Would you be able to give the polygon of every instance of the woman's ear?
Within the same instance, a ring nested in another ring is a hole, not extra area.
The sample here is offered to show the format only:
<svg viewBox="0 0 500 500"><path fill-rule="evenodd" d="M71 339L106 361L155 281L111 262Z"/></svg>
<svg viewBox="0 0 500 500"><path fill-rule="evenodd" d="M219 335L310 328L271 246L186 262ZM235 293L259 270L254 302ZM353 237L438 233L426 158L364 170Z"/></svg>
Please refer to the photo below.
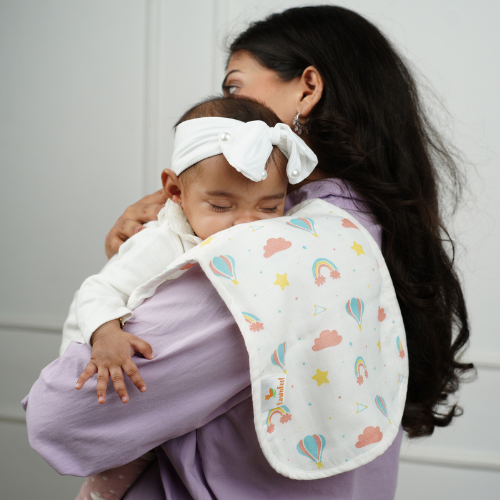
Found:
<svg viewBox="0 0 500 500"><path fill-rule="evenodd" d="M161 177L164 191L167 197L172 201L177 204L182 204L182 187L178 177L171 169L166 169L162 171Z"/></svg>
<svg viewBox="0 0 500 500"><path fill-rule="evenodd" d="M318 103L322 96L324 85L323 78L314 66L308 66L303 72L300 78L300 82L302 89L302 97L298 107L298 111L303 119L307 118L316 104Z"/></svg>

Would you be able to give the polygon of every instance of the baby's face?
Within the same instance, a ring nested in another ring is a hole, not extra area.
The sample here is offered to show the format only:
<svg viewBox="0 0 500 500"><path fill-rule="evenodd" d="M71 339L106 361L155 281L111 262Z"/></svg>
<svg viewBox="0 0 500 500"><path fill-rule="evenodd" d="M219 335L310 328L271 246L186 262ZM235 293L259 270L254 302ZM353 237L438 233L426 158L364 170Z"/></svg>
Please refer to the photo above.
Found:
<svg viewBox="0 0 500 500"><path fill-rule="evenodd" d="M267 170L267 178L259 182L253 182L245 177L229 164L223 155L218 155L206 159L200 162L195 174L186 182L186 186L182 188L180 196L181 205L196 235L204 240L215 233L241 223L250 223L264 219L275 218L283 215L288 181L286 175L273 164Z"/></svg>

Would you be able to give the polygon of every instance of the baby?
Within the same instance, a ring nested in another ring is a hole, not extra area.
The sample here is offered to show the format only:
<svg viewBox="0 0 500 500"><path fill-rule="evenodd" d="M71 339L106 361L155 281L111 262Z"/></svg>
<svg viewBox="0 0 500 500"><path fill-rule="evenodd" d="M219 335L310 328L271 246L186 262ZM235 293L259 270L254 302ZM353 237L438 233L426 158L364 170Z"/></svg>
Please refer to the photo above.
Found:
<svg viewBox="0 0 500 500"><path fill-rule="evenodd" d="M76 314L81 334L90 346L95 332L114 339L107 356L106 367L92 360L78 380L76 388L80 389L88 379L98 372L115 379L117 371L125 370L139 390L145 391L146 387L131 358L131 353L140 351L134 337L121 330L125 321L131 317L133 309L153 294L166 278L163 274L166 267L181 255L219 231L241 224L283 215L288 183L296 184L307 178L317 164L317 158L304 142L267 107L249 99L239 98L211 98L193 107L176 124L172 169L163 170L162 181L168 201L158 215L158 221L146 225L145 229L123 244L118 255L98 274L87 279L79 290L76 305ZM145 456L130 464L89 478L83 486L77 499L97 498L120 499L126 490L151 461ZM122 402L128 402L128 394L122 389ZM98 397L99 404L105 402L105 392Z"/></svg>

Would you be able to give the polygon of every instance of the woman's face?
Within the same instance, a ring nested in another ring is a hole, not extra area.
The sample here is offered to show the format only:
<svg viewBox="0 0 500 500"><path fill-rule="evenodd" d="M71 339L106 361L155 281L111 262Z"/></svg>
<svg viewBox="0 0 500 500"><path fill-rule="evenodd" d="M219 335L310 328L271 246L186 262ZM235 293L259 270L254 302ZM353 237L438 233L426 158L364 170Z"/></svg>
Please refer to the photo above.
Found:
<svg viewBox="0 0 500 500"><path fill-rule="evenodd" d="M249 51L240 50L235 52L230 58L223 83L223 90L225 95L233 94L253 98L263 103L273 110L283 122L291 126L294 117L298 111L298 104L302 96L302 90L299 77L286 82L281 81L277 73L260 65Z"/></svg>

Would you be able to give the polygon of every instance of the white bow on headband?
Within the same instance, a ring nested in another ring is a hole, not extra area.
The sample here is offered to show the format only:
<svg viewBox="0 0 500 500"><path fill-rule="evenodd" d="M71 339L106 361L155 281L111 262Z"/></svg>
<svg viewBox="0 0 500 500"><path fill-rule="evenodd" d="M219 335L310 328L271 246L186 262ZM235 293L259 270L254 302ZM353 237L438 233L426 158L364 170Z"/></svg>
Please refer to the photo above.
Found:
<svg viewBox="0 0 500 500"><path fill-rule="evenodd" d="M318 161L316 156L300 137L293 133L288 125L280 123L271 128L262 121L243 122L233 119L218 117L206 117L187 120L176 127L171 169L178 175L191 166L202 160L222 153L232 166L248 178L256 182L263 180L267 177L265 166L275 144L282 151L288 160L287 173L290 184L296 184L307 178L317 165Z"/></svg>

